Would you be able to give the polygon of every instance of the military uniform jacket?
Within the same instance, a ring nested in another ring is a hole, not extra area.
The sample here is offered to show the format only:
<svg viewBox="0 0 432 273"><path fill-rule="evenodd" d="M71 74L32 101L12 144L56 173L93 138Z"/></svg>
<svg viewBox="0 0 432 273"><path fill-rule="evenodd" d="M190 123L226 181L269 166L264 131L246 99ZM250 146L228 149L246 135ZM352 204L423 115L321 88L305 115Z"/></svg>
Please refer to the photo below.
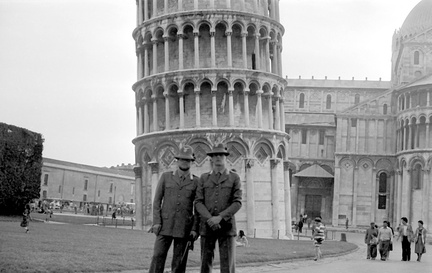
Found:
<svg viewBox="0 0 432 273"><path fill-rule="evenodd" d="M198 218L194 214L193 202L195 198L198 181L198 177L191 174L187 175L183 182L180 181L180 177L178 171L168 172L163 173L158 183L153 204L153 224L159 224L163 225L159 234L162 235L180 238L185 238L189 236L191 230L198 232Z"/></svg>
<svg viewBox="0 0 432 273"><path fill-rule="evenodd" d="M205 235L209 236L214 235L226 235L235 236L237 232L236 229L235 214L241 207L242 193L239 175L234 172L225 170L218 179L217 175L213 171L208 173L204 173L200 178L197 190L195 202L195 207L200 216L200 235ZM217 216L219 215L223 218L221 222L220 221L221 229L214 232L207 223L207 220L213 216Z"/></svg>

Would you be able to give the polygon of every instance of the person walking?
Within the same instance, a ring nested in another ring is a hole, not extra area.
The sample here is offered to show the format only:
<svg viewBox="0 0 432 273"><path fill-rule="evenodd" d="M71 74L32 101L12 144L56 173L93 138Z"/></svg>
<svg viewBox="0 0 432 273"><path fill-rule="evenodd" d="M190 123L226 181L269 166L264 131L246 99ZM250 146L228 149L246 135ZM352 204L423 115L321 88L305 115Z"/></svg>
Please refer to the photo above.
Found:
<svg viewBox="0 0 432 273"><path fill-rule="evenodd" d="M202 174L199 181L195 202L196 209L200 216L201 254L201 273L210 273L212 271L216 241L219 243L220 265L220 273L235 273L235 268L236 228L235 215L242 205L242 193L240 179L237 173L230 171L226 168L226 158L229 154L226 147L222 144L217 144L211 151L206 154L211 157L212 167L212 171Z"/></svg>
<svg viewBox="0 0 432 273"><path fill-rule="evenodd" d="M298 223L298 229L299 233L302 233L302 229L304 224L303 225L303 220L301 217L300 220Z"/></svg>
<svg viewBox="0 0 432 273"><path fill-rule="evenodd" d="M387 261L390 257L390 252L393 251L393 242L392 240L389 247L389 251L387 257ZM394 238L394 230L391 226L389 221L385 221L387 222L388 229L389 228L391 229L393 238Z"/></svg>
<svg viewBox="0 0 432 273"><path fill-rule="evenodd" d="M192 147L188 146L183 146L175 157L177 160L177 170L163 173L159 180L155 193L153 205L153 225L149 231L154 233L156 236L154 247L154 251L150 266L149 273L163 273L167 254L172 243L174 241L173 255L171 266L171 272L176 273L182 273L186 272L187 254L188 241L196 241L198 232L198 220L194 212L194 208L193 203L195 198L198 181L198 177L191 174L190 171L191 164L195 159Z"/></svg>
<svg viewBox="0 0 432 273"><path fill-rule="evenodd" d="M321 253L320 247L325 238L325 227L323 223L322 222L322 218L320 217L316 217L314 221L314 225L312 229L312 238L314 241L315 252L315 256L314 261L316 261L322 258L322 251Z"/></svg>
<svg viewBox="0 0 432 273"><path fill-rule="evenodd" d="M379 246L380 256L382 261L386 261L388 258L388 253L391 242L392 244L392 239L393 237L391 229L387 227L387 221L383 221L383 227L380 228L378 232L378 236Z"/></svg>
<svg viewBox="0 0 432 273"><path fill-rule="evenodd" d="M412 227L409 223L408 225L408 220L405 216L401 218L401 223L398 228L398 241L402 236L402 261L410 261L411 255L411 243L414 239L414 235Z"/></svg>
<svg viewBox="0 0 432 273"><path fill-rule="evenodd" d="M32 219L30 215L30 208L28 204L25 207L23 214L23 218L21 223L20 226L24 228L26 233L30 232L29 231L29 220L31 220Z"/></svg>
<svg viewBox="0 0 432 273"><path fill-rule="evenodd" d="M420 262L421 260L422 254L426 253L426 247L425 249L426 241L426 237L427 231L423 226L423 222L424 221L420 220L418 222L418 228L416 229L414 243L415 241L415 252L417 255L417 261Z"/></svg>
<svg viewBox="0 0 432 273"><path fill-rule="evenodd" d="M371 242L373 238L373 236L377 237L378 233L378 231L375 227L375 223L371 221L370 226L366 231L364 241L366 245L367 243L367 259L371 259ZM375 246L376 248L376 243ZM376 255L375 256L376 258Z"/></svg>

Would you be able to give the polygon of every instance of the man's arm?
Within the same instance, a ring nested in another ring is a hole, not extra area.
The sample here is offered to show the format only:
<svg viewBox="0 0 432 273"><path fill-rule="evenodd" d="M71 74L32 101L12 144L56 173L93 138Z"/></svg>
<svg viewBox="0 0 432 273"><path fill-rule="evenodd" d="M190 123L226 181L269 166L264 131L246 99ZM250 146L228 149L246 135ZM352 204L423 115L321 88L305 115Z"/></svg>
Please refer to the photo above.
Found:
<svg viewBox="0 0 432 273"><path fill-rule="evenodd" d="M164 195L165 183L165 178L164 180L165 175L163 174L160 179L157 186L155 193L153 204L153 225L160 225L162 222L161 210L161 206L163 199Z"/></svg>
<svg viewBox="0 0 432 273"><path fill-rule="evenodd" d="M232 216L239 211L242 205L241 201L242 199L242 193L240 181L239 176L236 176L233 187L232 196L232 202L227 209L226 209L219 214L225 221L227 221L232 218Z"/></svg>
<svg viewBox="0 0 432 273"><path fill-rule="evenodd" d="M207 174L205 174L200 177L197 188L195 200L195 208L198 213L199 213L199 217L203 218L204 219L208 219L212 217L212 216L206 207L204 203L204 176Z"/></svg>

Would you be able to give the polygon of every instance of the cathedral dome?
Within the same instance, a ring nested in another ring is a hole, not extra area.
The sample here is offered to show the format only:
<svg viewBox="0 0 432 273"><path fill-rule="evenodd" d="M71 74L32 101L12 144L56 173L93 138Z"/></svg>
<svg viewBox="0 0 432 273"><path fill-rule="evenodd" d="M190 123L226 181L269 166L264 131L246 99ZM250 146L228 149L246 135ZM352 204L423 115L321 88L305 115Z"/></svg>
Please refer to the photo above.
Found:
<svg viewBox="0 0 432 273"><path fill-rule="evenodd" d="M400 36L408 36L412 34L417 34L427 29L432 27L432 0L423 0L417 4L412 10L406 18L400 30Z"/></svg>

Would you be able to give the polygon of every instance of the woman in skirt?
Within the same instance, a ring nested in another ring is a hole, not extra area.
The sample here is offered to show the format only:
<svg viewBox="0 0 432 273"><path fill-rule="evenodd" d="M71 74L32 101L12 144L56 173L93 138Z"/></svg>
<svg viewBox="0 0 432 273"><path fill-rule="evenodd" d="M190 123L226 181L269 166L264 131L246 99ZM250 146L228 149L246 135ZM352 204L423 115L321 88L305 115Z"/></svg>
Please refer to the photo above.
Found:
<svg viewBox="0 0 432 273"><path fill-rule="evenodd" d="M426 241L426 235L427 231L423 226L423 222L424 221L420 220L418 222L418 228L416 229L415 236L415 240L414 238L415 244L415 252L417 255L418 256L417 261L420 262L423 253L426 253L426 247L425 249Z"/></svg>
<svg viewBox="0 0 432 273"><path fill-rule="evenodd" d="M28 207L26 205L26 207L23 213L23 219L21 223L21 227L23 227L26 231L24 232L28 233L29 231L29 220L31 220L30 211Z"/></svg>

